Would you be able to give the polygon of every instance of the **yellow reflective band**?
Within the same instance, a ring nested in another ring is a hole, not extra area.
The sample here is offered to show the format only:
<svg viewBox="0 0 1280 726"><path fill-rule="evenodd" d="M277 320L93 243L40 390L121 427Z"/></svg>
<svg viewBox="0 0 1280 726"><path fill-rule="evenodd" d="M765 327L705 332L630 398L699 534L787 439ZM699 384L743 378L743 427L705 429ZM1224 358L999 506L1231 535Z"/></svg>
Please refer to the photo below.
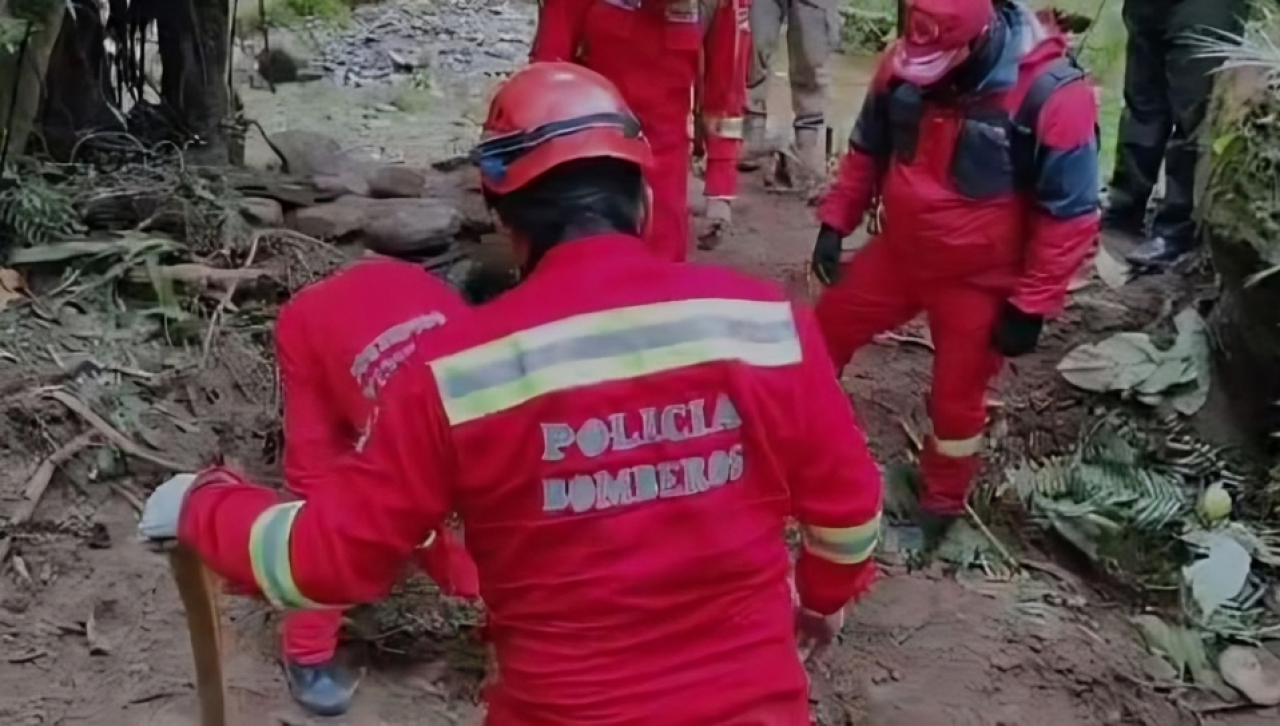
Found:
<svg viewBox="0 0 1280 726"><path fill-rule="evenodd" d="M737 361L751 366L774 367L798 364L802 357L790 303L720 299L702 299L651 304L580 315L520 332L435 361L431 364L450 425L457 425L518 406L540 396L585 386L639 378L710 362Z"/></svg>
<svg viewBox="0 0 1280 726"><path fill-rule="evenodd" d="M256 519L251 529L249 544L252 567L256 583L265 596L276 608L313 609L323 609L327 607L308 600L302 595L292 577L290 558L290 538L293 521L304 506L304 502L290 502L270 507Z"/></svg>
<svg viewBox="0 0 1280 726"><path fill-rule="evenodd" d="M947 458L965 458L979 454L982 447L983 438L981 434L967 439L953 440L934 439L937 453Z"/></svg>
<svg viewBox="0 0 1280 726"><path fill-rule="evenodd" d="M739 140L744 138L744 117L726 117L717 119L706 119L705 126L708 134L728 139Z"/></svg>
<svg viewBox="0 0 1280 726"><path fill-rule="evenodd" d="M815 556L837 564L848 565L858 564L870 558L874 552L879 539L881 517L878 512L873 519L863 524L847 528L830 528L805 526L802 528L804 548Z"/></svg>

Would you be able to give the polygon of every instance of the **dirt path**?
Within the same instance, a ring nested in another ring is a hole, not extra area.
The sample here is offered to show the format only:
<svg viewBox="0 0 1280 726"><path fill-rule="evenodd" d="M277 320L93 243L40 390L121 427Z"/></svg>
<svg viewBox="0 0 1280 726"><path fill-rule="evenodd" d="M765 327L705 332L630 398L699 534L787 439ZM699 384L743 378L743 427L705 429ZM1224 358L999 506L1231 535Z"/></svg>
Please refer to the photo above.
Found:
<svg viewBox="0 0 1280 726"><path fill-rule="evenodd" d="M1174 706L1140 686L1139 654L1116 610L1081 584L973 581L895 571L858 611L845 641L815 668L816 711L821 724L992 726L1033 723L1060 726L1132 723L1163 725L1181 722ZM88 499L71 487L55 487L36 514L39 521L60 522L72 511L105 526L111 547L93 550L80 539L54 533L23 541L21 552L30 582L10 571L0 606L0 723L100 726L193 726L195 710L184 621L163 560L132 544L136 516L124 500L94 486ZM1047 348L1007 375L1002 395L1007 447L1024 452L1031 446L1051 450L1070 441L1080 414L1071 392L1058 382L1053 367L1067 341L1094 334L1081 321L1079 304L1065 324L1054 327ZM331 722L348 726L388 726L467 722L475 708L457 695L474 685L448 658L370 672L351 715ZM915 344L875 346L858 357L849 380L873 443L883 460L901 456L906 444L901 421L923 422L922 387L930 361L929 350ZM736 232L717 252L698 256L785 280L803 294L803 265L812 232L799 201L767 193L750 179ZM273 618L253 602L233 601L229 677L242 726L312 723L291 705L274 660ZM3 453L4 469L20 482L37 462L32 453L10 449ZM247 427L255 412L242 402L231 401L209 414ZM89 641L82 624L92 616L96 643ZM1142 310L1124 316L1140 323Z"/></svg>
<svg viewBox="0 0 1280 726"><path fill-rule="evenodd" d="M842 643L813 667L816 722L825 726L1070 726L1191 724L1196 720L1144 684L1140 653L1123 618L1128 613L1077 579L993 581L890 569L882 585L858 609ZM0 577L0 724L20 726L195 726L196 708L184 620L164 560L134 544L135 512L120 492L101 483L111 462L76 467L44 497L32 528L16 538L20 560ZM274 616L256 603L232 600L228 674L239 726L275 726L329 723L344 726L395 726L471 723L477 710L465 695L475 689L475 650L450 644L443 655L393 667L376 658L350 715L330 720L308 719L292 705L275 661ZM1072 443L1086 411L1082 399L1059 380L1054 367L1067 347L1109 329L1144 327L1161 313L1162 294L1148 283L1115 294L1096 284L1080 292L1063 320L1051 328L1042 351L1008 367L1001 382L994 432L994 461L1048 454ZM470 134L461 117L475 114L474 93L463 103L411 114L389 109L387 89L346 92L315 86L285 86L279 95L249 92L246 110L270 131L286 127L322 130L348 143L418 163L446 155ZM157 442L194 457L224 450L262 469L273 466L274 401L269 361L253 357L215 357L214 367L190 384L153 390L182 431ZM872 443L882 462L901 458L925 419L922 395L932 358L927 346L895 341L862 352L846 376ZM805 266L814 231L809 211L793 198L767 193L757 178L748 178L737 211L737 227L719 250L696 257L783 280L797 295L805 295ZM69 416L57 407L33 408L12 398L35 384L0 365L0 390L6 417L0 420L0 512L8 513L42 457L65 440ZM125 482L143 492L159 478L143 465L126 471ZM11 346L12 320L0 317L0 347L12 355L25 352ZM148 351L134 348L123 360L134 360ZM919 324L901 332L919 334Z"/></svg>

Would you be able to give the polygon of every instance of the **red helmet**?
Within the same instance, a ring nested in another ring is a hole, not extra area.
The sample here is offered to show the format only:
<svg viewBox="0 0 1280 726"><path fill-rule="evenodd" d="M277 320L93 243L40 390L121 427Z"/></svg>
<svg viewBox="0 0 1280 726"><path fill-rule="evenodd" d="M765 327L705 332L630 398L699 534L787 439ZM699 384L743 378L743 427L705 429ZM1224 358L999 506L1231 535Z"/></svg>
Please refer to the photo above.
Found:
<svg viewBox="0 0 1280 726"><path fill-rule="evenodd" d="M924 87L938 82L967 59L975 42L989 30L995 18L995 10L992 0L908 0L903 35L894 45L891 55L891 64L894 75L909 83Z"/></svg>
<svg viewBox="0 0 1280 726"><path fill-rule="evenodd" d="M471 152L471 159L480 167L483 189L496 194L505 194L523 187L555 166L578 159L606 157L629 161L647 169L652 163L651 151L636 119L613 84L603 76L580 65L562 62L532 63L514 73L497 91L490 105L488 117L484 124L481 141Z"/></svg>

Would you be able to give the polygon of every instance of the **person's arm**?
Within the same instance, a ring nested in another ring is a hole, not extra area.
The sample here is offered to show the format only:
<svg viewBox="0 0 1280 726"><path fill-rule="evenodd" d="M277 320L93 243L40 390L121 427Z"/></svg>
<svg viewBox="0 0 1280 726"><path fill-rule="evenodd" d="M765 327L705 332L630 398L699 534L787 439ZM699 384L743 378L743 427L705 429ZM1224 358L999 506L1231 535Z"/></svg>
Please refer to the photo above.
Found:
<svg viewBox="0 0 1280 726"><path fill-rule="evenodd" d="M336 486L322 486L304 502L281 502L273 491L249 483L237 473L222 466L203 471L187 495L179 520L178 540L196 550L210 568L238 588L260 593L279 608L322 608L378 601L388 593L404 564L450 510L447 491L455 465L444 418L428 367L416 366L392 378L374 413L363 448L348 455L330 474Z"/></svg>
<svg viewBox="0 0 1280 726"><path fill-rule="evenodd" d="M873 556L879 534L882 500L882 485L879 470L871 456L851 404L832 371L813 313L808 307L797 305L795 313L802 354L796 397L798 427L788 441L788 479L793 511L802 528L803 544L796 566L795 583L802 607L821 615L831 615L862 596L872 584L878 571Z"/></svg>
<svg viewBox="0 0 1280 726"><path fill-rule="evenodd" d="M286 488L304 497L315 492L317 483L326 479L337 460L352 449L354 441L346 424L326 395L326 389L319 378L323 373L307 335L302 316L305 311L292 305L286 305L279 315L275 332L276 356L282 390L284 447L283 466Z"/></svg>
<svg viewBox="0 0 1280 726"><path fill-rule="evenodd" d="M582 28L588 7L584 0L540 0L536 28L530 54L530 62L546 62L553 61L576 62L582 38Z"/></svg>
<svg viewBox="0 0 1280 726"><path fill-rule="evenodd" d="M823 195L818 207L819 222L845 236L851 234L861 222L872 202L881 172L879 160L888 158L892 152L888 120L889 84L885 71L880 71L869 89L849 138L849 147L842 159L831 186Z"/></svg>
<svg viewBox="0 0 1280 726"><path fill-rule="evenodd" d="M747 66L752 49L748 16L750 0L717 0L712 3L710 22L704 39L702 77L703 91L701 108L706 150L705 197L731 199L736 195L738 179L737 163L743 140Z"/></svg>
<svg viewBox="0 0 1280 726"><path fill-rule="evenodd" d="M1030 231L1023 273L1009 302L1025 314L1051 318L1062 310L1071 277L1095 249L1099 233L1099 177L1096 97L1089 83L1083 80L1068 84L1052 94L1041 110L1035 133L1042 150L1038 156Z"/></svg>

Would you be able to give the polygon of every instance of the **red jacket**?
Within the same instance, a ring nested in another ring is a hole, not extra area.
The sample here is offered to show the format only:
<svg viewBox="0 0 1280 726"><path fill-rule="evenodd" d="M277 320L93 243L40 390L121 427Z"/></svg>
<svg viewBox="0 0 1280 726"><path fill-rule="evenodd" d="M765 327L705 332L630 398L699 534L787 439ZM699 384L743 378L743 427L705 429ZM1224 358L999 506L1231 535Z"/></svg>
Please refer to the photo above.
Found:
<svg viewBox="0 0 1280 726"><path fill-rule="evenodd" d="M579 62L611 79L638 117L658 159L684 164L687 173L689 161L690 121L695 80L701 80L701 120L706 132L707 164L704 193L709 197L734 197L737 185L736 161L742 141L747 65L751 45L747 17L748 0L543 0L530 60ZM667 156L664 152L678 145L678 154Z"/></svg>
<svg viewBox="0 0 1280 726"><path fill-rule="evenodd" d="M998 63L976 94L955 101L926 97L915 130L914 158L904 159L894 138L905 124L890 117L891 73L883 60L861 112L837 177L818 209L821 222L845 234L852 233L866 212L879 184L883 206L882 227L904 269L923 278L958 278L1007 291L1012 303L1027 313L1053 315L1061 310L1070 279L1093 249L1098 235L1097 103L1090 83L1072 82L1056 89L1042 108L1034 133L1040 144L1030 188L1014 188L1007 146L1011 135L973 129L965 114L999 112L1013 118L1032 80L1064 56L1067 42L1061 33L1011 5L1005 11L1011 36ZM886 167L877 165L877 159L891 159Z"/></svg>
<svg viewBox="0 0 1280 726"><path fill-rule="evenodd" d="M499 726L641 726L808 726L807 680L796 654L784 522L794 515L804 526L805 542L794 575L803 605L828 614L862 593L873 577L882 485L848 401L833 377L811 312L791 305L777 286L725 269L662 262L631 237L605 236L552 249L523 284L485 309L479 327L446 347L453 353L404 369L384 391L365 449L338 474L344 482L303 503L280 504L270 491L241 484L223 468L204 473L184 507L179 538L196 548L214 569L234 582L253 583L277 601L297 606L377 600L392 585L400 562L447 511L462 513L489 613L501 678L489 694L489 723Z"/></svg>
<svg viewBox="0 0 1280 726"><path fill-rule="evenodd" d="M284 470L286 487L303 498L315 495L332 477L342 458L352 453L361 437L380 387L415 350L419 336L442 325L470 316L471 310L454 290L418 265L382 256L361 258L340 271L299 291L281 310L276 324L276 352L284 401ZM424 568L448 594L475 596L474 565L460 544L443 529L439 541L422 553Z"/></svg>

